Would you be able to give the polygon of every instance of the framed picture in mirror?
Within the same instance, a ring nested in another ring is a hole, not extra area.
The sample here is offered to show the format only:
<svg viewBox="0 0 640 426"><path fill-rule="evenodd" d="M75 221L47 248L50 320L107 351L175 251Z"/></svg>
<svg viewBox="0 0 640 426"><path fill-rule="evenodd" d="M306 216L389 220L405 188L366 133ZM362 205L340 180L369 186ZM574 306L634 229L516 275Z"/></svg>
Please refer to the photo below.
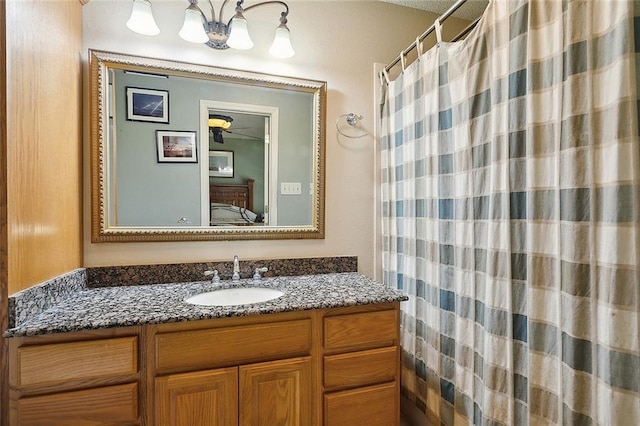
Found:
<svg viewBox="0 0 640 426"><path fill-rule="evenodd" d="M126 87L127 115L127 120L132 121L142 121L169 124L169 92L164 90L160 90L130 87Z"/></svg>
<svg viewBox="0 0 640 426"><path fill-rule="evenodd" d="M197 163L196 131L166 131L156 130L157 148L158 163Z"/></svg>
<svg viewBox="0 0 640 426"><path fill-rule="evenodd" d="M233 151L209 151L209 177L215 177L234 178L234 155Z"/></svg>

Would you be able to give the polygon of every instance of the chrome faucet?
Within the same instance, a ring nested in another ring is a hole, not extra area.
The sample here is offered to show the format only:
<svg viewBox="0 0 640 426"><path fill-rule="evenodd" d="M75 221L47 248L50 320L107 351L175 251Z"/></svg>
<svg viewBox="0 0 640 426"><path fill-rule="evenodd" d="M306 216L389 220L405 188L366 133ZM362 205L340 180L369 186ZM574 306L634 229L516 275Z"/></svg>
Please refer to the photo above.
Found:
<svg viewBox="0 0 640 426"><path fill-rule="evenodd" d="M235 255L233 259L233 270L232 281L238 281L240 280L240 276L239 271L240 273L239 263L239 259L237 255Z"/></svg>
<svg viewBox="0 0 640 426"><path fill-rule="evenodd" d="M262 268L256 268L254 272L253 279L255 281L260 281L262 277L261 278L261 273L267 272L269 268L265 267L260 267Z"/></svg>
<svg viewBox="0 0 640 426"><path fill-rule="evenodd" d="M218 272L215 268L214 270L210 270L204 271L204 275L207 276L212 275L211 282L212 283L219 283L220 281L219 274L218 276Z"/></svg>

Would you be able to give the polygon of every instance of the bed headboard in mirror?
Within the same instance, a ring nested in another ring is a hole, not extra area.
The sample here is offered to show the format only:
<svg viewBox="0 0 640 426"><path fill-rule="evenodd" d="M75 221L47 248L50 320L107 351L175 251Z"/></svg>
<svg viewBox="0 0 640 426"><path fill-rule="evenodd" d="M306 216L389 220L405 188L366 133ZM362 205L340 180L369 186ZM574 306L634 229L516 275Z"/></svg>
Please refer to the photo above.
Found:
<svg viewBox="0 0 640 426"><path fill-rule="evenodd" d="M283 239L324 239L326 82L287 77L94 50L89 50L91 168L91 225L93 242ZM241 191L251 182L251 194L236 194L240 198L214 196L214 190Z"/></svg>

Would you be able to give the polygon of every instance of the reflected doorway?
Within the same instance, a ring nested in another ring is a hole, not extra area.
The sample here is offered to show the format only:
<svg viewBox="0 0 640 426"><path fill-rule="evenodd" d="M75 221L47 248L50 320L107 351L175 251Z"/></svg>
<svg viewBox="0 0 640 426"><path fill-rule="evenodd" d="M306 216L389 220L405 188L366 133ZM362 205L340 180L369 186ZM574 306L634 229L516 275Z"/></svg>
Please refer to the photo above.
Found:
<svg viewBox="0 0 640 426"><path fill-rule="evenodd" d="M277 160L278 108L258 105L229 103L210 100L200 100L200 125L201 179L202 226L277 226L277 209L278 167Z"/></svg>

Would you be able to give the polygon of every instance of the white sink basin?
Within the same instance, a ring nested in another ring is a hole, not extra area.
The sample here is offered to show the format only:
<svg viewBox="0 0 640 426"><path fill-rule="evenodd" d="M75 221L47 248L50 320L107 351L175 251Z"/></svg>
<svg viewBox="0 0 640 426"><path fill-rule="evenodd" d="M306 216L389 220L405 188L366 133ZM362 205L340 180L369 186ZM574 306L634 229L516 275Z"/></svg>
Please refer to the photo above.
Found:
<svg viewBox="0 0 640 426"><path fill-rule="evenodd" d="M285 294L277 289L257 287L240 287L238 288L233 288L217 290L198 294L185 299L185 302L198 305L215 306L228 306L248 304L263 302L275 299Z"/></svg>

